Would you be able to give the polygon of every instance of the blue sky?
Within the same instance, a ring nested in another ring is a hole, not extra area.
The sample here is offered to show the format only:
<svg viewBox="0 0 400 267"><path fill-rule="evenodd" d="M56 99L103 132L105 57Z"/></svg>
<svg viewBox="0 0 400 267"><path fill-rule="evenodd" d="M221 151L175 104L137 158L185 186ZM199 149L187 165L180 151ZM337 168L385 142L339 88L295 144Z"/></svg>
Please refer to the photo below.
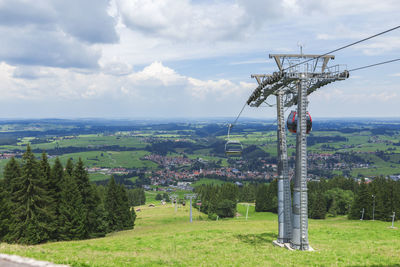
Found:
<svg viewBox="0 0 400 267"><path fill-rule="evenodd" d="M399 25L400 3L395 0L339 0L335 1L303 0L264 1L252 0L220 1L158 0L88 0L52 1L0 0L0 84L1 118L46 118L50 117L69 118L90 117L123 118L226 117L235 117L257 84L249 76L254 73L271 73L277 69L273 60L267 58L270 53L299 53L298 44L302 44L304 53L320 54ZM352 73L349 80L329 84L309 97L309 110L313 117L399 117L400 89L400 62ZM336 53L336 59L330 64L346 64L349 69L399 57L400 47L400 29L380 37ZM248 108L243 113L244 117L275 118L275 108Z"/></svg>

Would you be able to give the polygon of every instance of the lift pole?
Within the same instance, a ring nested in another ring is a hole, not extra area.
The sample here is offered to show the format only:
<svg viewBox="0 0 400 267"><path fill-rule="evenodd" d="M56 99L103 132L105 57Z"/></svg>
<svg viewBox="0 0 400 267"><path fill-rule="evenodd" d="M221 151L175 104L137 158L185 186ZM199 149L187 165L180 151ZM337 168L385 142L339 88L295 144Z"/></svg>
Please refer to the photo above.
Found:
<svg viewBox="0 0 400 267"><path fill-rule="evenodd" d="M278 237L275 244L280 245L290 242L292 226L291 209L291 195L288 165L287 145L286 136L286 131L284 113L284 90L276 90L277 114L277 123L278 121L277 135L278 173L278 184L277 182L278 190ZM265 78L271 77L273 75L265 75L255 74L251 76L251 77L256 79L260 87Z"/></svg>
<svg viewBox="0 0 400 267"><path fill-rule="evenodd" d="M308 235L308 221L307 188L307 137L306 133L307 129L307 88L304 83L306 81L302 77L298 82L298 98L299 100L297 109L298 115L296 143L296 163L293 198L293 230L291 242L291 246L293 249L304 250L309 250Z"/></svg>
<svg viewBox="0 0 400 267"><path fill-rule="evenodd" d="M190 222L191 224L193 220L192 217L192 199L197 197L197 194L185 194L186 199L190 199Z"/></svg>
<svg viewBox="0 0 400 267"><path fill-rule="evenodd" d="M347 79L350 76L347 70L341 71L340 65L328 66L329 60L334 59L334 55L312 55L300 53L302 54L270 54L269 57L274 59L277 65L279 70L270 75L266 74L256 75L251 76L257 79L258 86L249 97L247 104L254 107L258 107L267 100L269 96L275 95L277 102L278 132L278 220L279 224L278 239L276 243L280 244L289 242L285 247L289 245L292 249L301 250L311 250L308 240L308 211L307 188L307 142L306 138L307 130L307 107L308 103L307 96L321 87L333 82ZM284 114L283 107L290 107L297 104L296 155L296 162L294 182L293 207L291 211L290 186L288 172L286 138L284 122Z"/></svg>
<svg viewBox="0 0 400 267"><path fill-rule="evenodd" d="M279 224L278 243L288 243L291 238L292 227L291 204L291 195L289 175L287 150L286 131L284 113L284 103L283 99L284 93L281 89L276 95L277 107L277 119L278 123L277 136L278 143L277 147L278 155L278 218Z"/></svg>

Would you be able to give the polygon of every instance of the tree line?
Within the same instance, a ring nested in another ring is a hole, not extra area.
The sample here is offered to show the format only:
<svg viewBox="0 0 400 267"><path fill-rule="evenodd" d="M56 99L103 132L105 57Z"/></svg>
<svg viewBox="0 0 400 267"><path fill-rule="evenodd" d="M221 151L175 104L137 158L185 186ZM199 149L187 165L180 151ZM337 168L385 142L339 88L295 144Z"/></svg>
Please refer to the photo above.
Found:
<svg viewBox="0 0 400 267"><path fill-rule="evenodd" d="M347 215L349 219L360 219L364 210L363 220L368 220L373 219L387 221L391 220L392 213L400 214L400 181L394 181L381 176L374 179L368 183L364 180L358 182L351 178L339 177L335 177L331 179L322 179L316 183L316 181L308 182L308 217L314 219L324 219L328 216ZM256 196L255 200L256 204L255 210L259 212L262 211L277 212L277 184L276 180L268 184L261 184L257 186ZM293 184L291 187L293 192Z"/></svg>
<svg viewBox="0 0 400 267"><path fill-rule="evenodd" d="M363 180L359 182L351 178L347 178L340 176L329 179L322 179L319 181L312 181L307 183L308 191L308 217L314 219L324 219L328 216L333 217L340 215L347 215L349 219L360 219L364 209L363 219L368 220L373 219L378 220L389 221L393 212L400 215L400 181L396 181L383 177L377 177L370 182ZM255 202L255 212L272 212L276 213L278 204L277 195L277 180L274 180L269 183L249 184L240 187L232 183L227 183L220 185L203 185L196 188L195 190L198 195L198 201L202 202L201 211L212 217L217 215L220 217L233 217L236 212L236 202ZM293 183L291 187L293 194Z"/></svg>
<svg viewBox="0 0 400 267"><path fill-rule="evenodd" d="M29 145L28 146L20 161L12 157L7 163L4 170L4 179L0 181L0 241L11 243L30 244L36 244L51 241L84 239L104 236L108 232L134 228L135 213L130 208L126 191L124 187L116 184L112 178L106 188L98 187L90 183L88 174L80 158L75 165L70 158L64 168L57 157L53 165L49 164L47 154L43 152L40 160L36 159Z"/></svg>

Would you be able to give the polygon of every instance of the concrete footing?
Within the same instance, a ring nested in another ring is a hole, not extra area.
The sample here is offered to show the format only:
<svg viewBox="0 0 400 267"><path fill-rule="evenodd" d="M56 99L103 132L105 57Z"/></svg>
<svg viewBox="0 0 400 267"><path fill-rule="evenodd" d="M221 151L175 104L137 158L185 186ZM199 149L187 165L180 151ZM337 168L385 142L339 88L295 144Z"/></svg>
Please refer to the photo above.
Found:
<svg viewBox="0 0 400 267"><path fill-rule="evenodd" d="M292 248L290 244L291 243L280 243L276 240L272 241L273 245L278 247L285 248L291 251L295 251L296 250ZM304 251L315 251L310 245L308 250L301 250Z"/></svg>

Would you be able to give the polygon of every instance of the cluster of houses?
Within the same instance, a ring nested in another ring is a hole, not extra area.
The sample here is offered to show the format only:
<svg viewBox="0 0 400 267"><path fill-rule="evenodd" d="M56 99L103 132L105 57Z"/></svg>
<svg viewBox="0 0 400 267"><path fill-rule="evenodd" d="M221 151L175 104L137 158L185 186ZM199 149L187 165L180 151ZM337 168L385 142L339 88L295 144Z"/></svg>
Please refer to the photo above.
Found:
<svg viewBox="0 0 400 267"><path fill-rule="evenodd" d="M16 157L22 155L21 151L20 153L0 153L0 159L9 159L13 157Z"/></svg>
<svg viewBox="0 0 400 267"><path fill-rule="evenodd" d="M163 156L155 154L149 154L151 155L146 155L143 159L155 162L156 163L160 166L163 167L180 166L191 165L193 161L193 160L190 159L186 157L175 157Z"/></svg>
<svg viewBox="0 0 400 267"><path fill-rule="evenodd" d="M127 169L119 167L120 168L110 168L94 167L86 168L86 169L88 172L89 173L100 173L106 175L120 174L119 175L127 174L131 171Z"/></svg>

